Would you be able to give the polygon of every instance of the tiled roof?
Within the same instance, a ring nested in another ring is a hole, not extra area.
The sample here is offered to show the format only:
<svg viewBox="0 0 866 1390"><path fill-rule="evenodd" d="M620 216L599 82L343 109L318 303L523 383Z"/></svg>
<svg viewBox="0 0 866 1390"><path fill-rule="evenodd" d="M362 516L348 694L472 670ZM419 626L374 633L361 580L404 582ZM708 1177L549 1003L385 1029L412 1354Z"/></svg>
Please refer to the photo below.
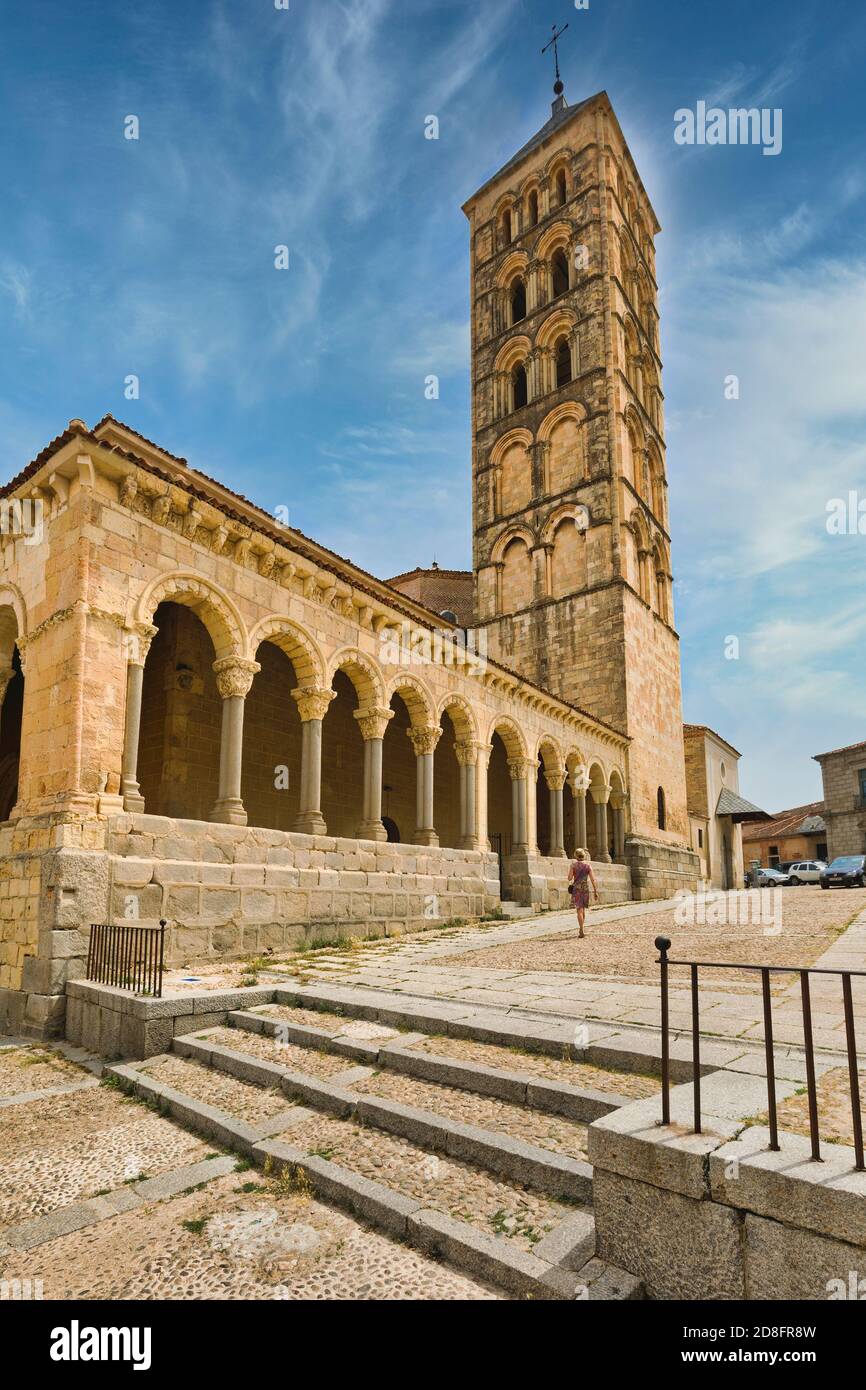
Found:
<svg viewBox="0 0 866 1390"><path fill-rule="evenodd" d="M820 761L823 759L840 753L853 752L861 749L866 750L866 741L835 749L825 753L814 755L814 760Z"/></svg>
<svg viewBox="0 0 866 1390"><path fill-rule="evenodd" d="M80 421L74 420L13 478L0 489L0 498L7 496L23 485L71 441L78 438L130 462L166 482L178 487L241 525L252 526L270 539L288 544L320 568L352 582L358 590L372 597L383 598L382 589L389 590L388 603L407 617L416 618L416 613L397 602L396 595L400 592L296 529L277 524L269 514L245 497L198 470L114 417L106 413L92 432ZM629 736L622 730L584 709L548 691L501 663L488 658L490 666L515 679L518 683L544 695L554 703L572 711L625 742L630 742ZM96 429L107 431L112 425L134 436L179 466L178 472L170 472L155 463L96 435ZM195 487L196 478L255 513L252 519L235 510L213 494ZM417 609L441 625L441 615L413 600Z"/></svg>
<svg viewBox="0 0 866 1390"><path fill-rule="evenodd" d="M777 814L768 820L743 831L743 841L761 840L771 838L781 838L799 833L821 833L825 825L821 818L824 808L824 802L817 802L789 809ZM810 821L810 829L806 830L803 826Z"/></svg>
<svg viewBox="0 0 866 1390"><path fill-rule="evenodd" d="M770 817L763 811L727 787L723 787L720 793L716 808L716 816L730 816L736 824L748 821L769 821Z"/></svg>

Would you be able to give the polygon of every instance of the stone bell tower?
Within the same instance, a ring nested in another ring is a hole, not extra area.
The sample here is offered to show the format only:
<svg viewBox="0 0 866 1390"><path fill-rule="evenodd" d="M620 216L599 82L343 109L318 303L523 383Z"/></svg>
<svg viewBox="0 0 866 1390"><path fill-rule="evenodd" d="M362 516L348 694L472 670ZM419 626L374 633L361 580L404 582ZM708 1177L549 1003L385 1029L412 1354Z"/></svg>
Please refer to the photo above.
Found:
<svg viewBox="0 0 866 1390"><path fill-rule="evenodd" d="M629 735L629 861L650 861L660 891L693 876L693 855L682 861L678 850L688 842L678 637L673 622L654 238L660 227L605 92L569 107L558 81L550 119L525 146L464 205L471 229L473 440L473 558L476 625L485 629L492 658Z"/></svg>

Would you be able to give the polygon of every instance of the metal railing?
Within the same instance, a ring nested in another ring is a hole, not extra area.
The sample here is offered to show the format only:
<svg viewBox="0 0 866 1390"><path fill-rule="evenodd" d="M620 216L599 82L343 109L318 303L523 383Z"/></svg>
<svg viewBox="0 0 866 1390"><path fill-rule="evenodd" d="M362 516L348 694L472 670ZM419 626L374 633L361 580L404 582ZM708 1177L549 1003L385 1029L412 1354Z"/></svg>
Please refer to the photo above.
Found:
<svg viewBox="0 0 866 1390"><path fill-rule="evenodd" d="M820 967L804 968L729 962L672 960L668 957L671 940L660 936L654 940L659 953L661 993L662 1075L662 1123L670 1124L670 1071L669 968L683 966L690 970L691 989L694 1132L701 1133L701 1051L699 995L699 969L734 969L758 972L761 977L770 1141L770 1151L779 1151L770 977L774 973L799 976L800 981L812 1160L821 1162L819 1124L809 976L836 976L841 977L856 1171L864 1171L864 1145L851 979L855 977L866 978L866 971L828 969Z"/></svg>
<svg viewBox="0 0 866 1390"><path fill-rule="evenodd" d="M91 924L87 966L87 979L159 998L162 994L166 921L161 919L158 926Z"/></svg>

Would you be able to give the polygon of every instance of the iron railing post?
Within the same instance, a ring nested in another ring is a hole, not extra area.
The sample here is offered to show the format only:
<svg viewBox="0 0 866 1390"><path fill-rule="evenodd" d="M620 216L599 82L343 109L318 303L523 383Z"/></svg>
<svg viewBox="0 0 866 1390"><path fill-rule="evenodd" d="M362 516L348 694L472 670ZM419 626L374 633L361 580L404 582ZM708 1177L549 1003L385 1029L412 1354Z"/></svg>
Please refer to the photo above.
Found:
<svg viewBox="0 0 866 1390"><path fill-rule="evenodd" d="M800 976L804 1037L804 1043L806 1058L807 1086L811 1145L811 1156L813 1161L821 1162L819 1133L816 1079L814 1055L809 974L808 970L801 970Z"/></svg>
<svg viewBox="0 0 866 1390"><path fill-rule="evenodd" d="M661 995L662 1091L662 1123L666 1125L670 1123L670 1074L669 1029L668 970L668 960L667 953L671 945L670 940L661 936L655 939L655 945L659 952Z"/></svg>

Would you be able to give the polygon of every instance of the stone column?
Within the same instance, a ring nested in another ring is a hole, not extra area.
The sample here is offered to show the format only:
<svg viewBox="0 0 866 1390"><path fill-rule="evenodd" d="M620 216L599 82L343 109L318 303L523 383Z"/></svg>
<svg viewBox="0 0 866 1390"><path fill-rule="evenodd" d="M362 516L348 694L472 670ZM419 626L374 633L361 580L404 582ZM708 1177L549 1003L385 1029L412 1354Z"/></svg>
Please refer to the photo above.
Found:
<svg viewBox="0 0 866 1390"><path fill-rule="evenodd" d="M508 762L509 773L512 781L512 849L520 848L529 852L531 848L530 837L528 797L528 774L530 769L537 766L534 760L526 758L517 758Z"/></svg>
<svg viewBox="0 0 866 1390"><path fill-rule="evenodd" d="M120 790L125 811L144 813L145 803L140 791L137 775L137 765L140 731L144 667L153 638L159 629L149 625L145 628L124 632L124 643L127 665L126 707Z"/></svg>
<svg viewBox="0 0 866 1390"><path fill-rule="evenodd" d="M219 695L223 701L218 796L210 817L211 821L242 826L247 824L247 816L241 797L241 784L243 749L243 725L245 702L255 676L261 668L257 662L237 657L227 657L213 663Z"/></svg>
<svg viewBox="0 0 866 1390"><path fill-rule="evenodd" d="M364 771L363 816L357 833L358 838L383 842L387 840L387 833L382 821L382 786L383 740L387 724L394 716L394 711L387 708L368 707L355 710L354 717L358 722L364 742Z"/></svg>
<svg viewBox="0 0 866 1390"><path fill-rule="evenodd" d="M625 817L623 796L621 792L612 792L610 802L613 819L614 853L614 861L620 863L625 862Z"/></svg>
<svg viewBox="0 0 866 1390"><path fill-rule="evenodd" d="M477 796L477 822L476 829L478 843L477 847L484 851L489 851L491 847L488 832L488 787L487 774L491 755L493 750L491 744L480 744L476 744L477 754L476 788Z"/></svg>
<svg viewBox="0 0 866 1390"><path fill-rule="evenodd" d="M546 783L549 790L550 818L550 844L549 853L550 857L565 857L564 834L563 789L565 781L565 769L545 774Z"/></svg>
<svg viewBox="0 0 866 1390"><path fill-rule="evenodd" d="M479 848L478 821L478 768L481 745L470 741L455 743L455 751L460 771L460 831L459 848L473 850Z"/></svg>
<svg viewBox="0 0 866 1390"><path fill-rule="evenodd" d="M571 787L575 803L575 830L576 846L568 846L569 852L575 848L587 848L587 820L586 793L590 783L589 773L584 765L576 765L571 774Z"/></svg>
<svg viewBox="0 0 866 1390"><path fill-rule="evenodd" d="M414 842L420 845L438 846L439 838L434 826L434 756L442 731L440 727L431 726L423 728L410 728L407 733L416 756L416 825Z"/></svg>
<svg viewBox="0 0 866 1390"><path fill-rule="evenodd" d="M598 790L593 790L593 799L595 803L596 823L596 834L598 854L598 861L604 863L611 863L611 858L608 846L608 801L610 794L610 789L606 787Z"/></svg>
<svg viewBox="0 0 866 1390"><path fill-rule="evenodd" d="M302 725L302 738L299 808L293 828L300 833L326 835L327 828L321 809L321 773L323 720L329 706L336 694L333 690L314 687L302 687L292 691L292 696L297 704Z"/></svg>

